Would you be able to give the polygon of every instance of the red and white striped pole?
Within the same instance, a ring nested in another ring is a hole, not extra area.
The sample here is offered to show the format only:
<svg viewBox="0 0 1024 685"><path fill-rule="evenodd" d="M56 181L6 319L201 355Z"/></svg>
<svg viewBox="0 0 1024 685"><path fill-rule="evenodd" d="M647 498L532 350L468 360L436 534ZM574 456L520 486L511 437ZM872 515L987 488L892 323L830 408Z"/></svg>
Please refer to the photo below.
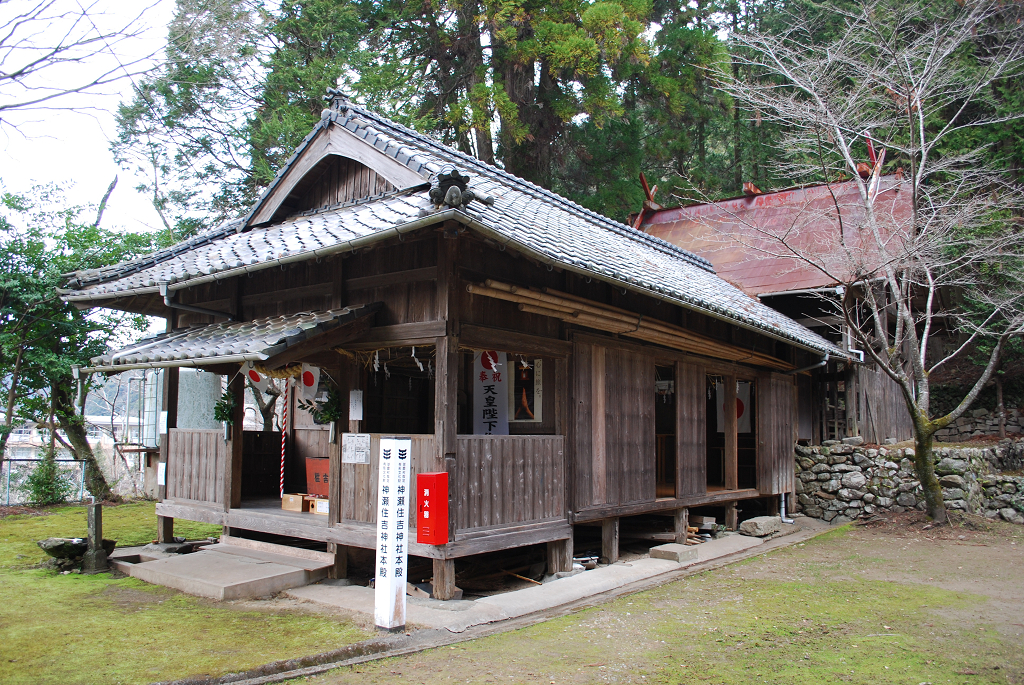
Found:
<svg viewBox="0 0 1024 685"><path fill-rule="evenodd" d="M290 378L284 378L284 384L282 421L281 442L280 483L280 495L283 500L284 490L285 464L288 424L289 390Z"/></svg>

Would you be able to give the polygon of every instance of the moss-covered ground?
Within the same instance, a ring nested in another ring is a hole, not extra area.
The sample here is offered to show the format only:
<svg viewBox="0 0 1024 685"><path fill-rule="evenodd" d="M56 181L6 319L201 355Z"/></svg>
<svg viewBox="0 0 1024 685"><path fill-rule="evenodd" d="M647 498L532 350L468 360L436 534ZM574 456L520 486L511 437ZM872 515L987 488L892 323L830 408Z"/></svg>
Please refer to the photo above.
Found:
<svg viewBox="0 0 1024 685"><path fill-rule="evenodd" d="M983 531L960 527L927 528L924 521L905 520L876 528L843 527L807 542L527 628L410 656L340 669L302 682L349 684L372 683L564 683L737 684L819 685L823 683L903 684L978 683L1024 683L1024 529L1006 524L982 525Z"/></svg>
<svg viewBox="0 0 1024 685"><path fill-rule="evenodd" d="M0 684L145 683L203 674L214 675L243 670L273 661L323 652L367 638L369 634L342 618L262 609L249 604L217 603L127 578L113 578L108 574L85 576L36 568L46 558L35 541L52 536L86 536L86 515L83 507L68 506L41 510L40 514L16 515L0 519ZM149 501L104 508L104 537L117 540L120 546L146 544L156 537L155 505ZM219 533L219 527L178 521L174 533L195 539Z"/></svg>

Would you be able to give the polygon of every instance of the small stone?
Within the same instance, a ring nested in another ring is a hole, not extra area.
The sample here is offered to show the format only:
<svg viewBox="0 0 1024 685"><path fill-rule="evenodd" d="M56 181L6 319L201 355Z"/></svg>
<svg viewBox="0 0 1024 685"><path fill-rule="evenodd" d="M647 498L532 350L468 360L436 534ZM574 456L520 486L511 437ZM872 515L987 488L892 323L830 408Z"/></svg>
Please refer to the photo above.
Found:
<svg viewBox="0 0 1024 685"><path fill-rule="evenodd" d="M968 511L968 503L963 499L949 499L944 502L947 509L954 510Z"/></svg>
<svg viewBox="0 0 1024 685"><path fill-rule="evenodd" d="M826 521L831 522L838 514L838 512L827 510L823 512L821 518Z"/></svg>
<svg viewBox="0 0 1024 685"><path fill-rule="evenodd" d="M855 464L862 467L866 465L871 463L869 458L864 455L856 452L853 456L853 460Z"/></svg>
<svg viewBox="0 0 1024 685"><path fill-rule="evenodd" d="M1019 524L1024 524L1024 516L1012 508L1007 507L999 510L999 514L1007 522Z"/></svg>
<svg viewBox="0 0 1024 685"><path fill-rule="evenodd" d="M848 456L844 454L838 454L834 453L830 458L831 465L836 465L845 464L848 460Z"/></svg>
<svg viewBox="0 0 1024 685"><path fill-rule="evenodd" d="M865 503L870 504L874 503L876 499L876 495L869 492L863 495L862 498Z"/></svg>
<svg viewBox="0 0 1024 685"><path fill-rule="evenodd" d="M944 499L948 501L951 500L956 500L965 499L967 495L963 489L957 488L949 488L943 490Z"/></svg>
<svg viewBox="0 0 1024 685"><path fill-rule="evenodd" d="M670 543L650 548L650 554L651 558L660 559L664 559L681 563L689 561L696 561L698 555L696 546L691 546L675 543Z"/></svg>
<svg viewBox="0 0 1024 685"><path fill-rule="evenodd" d="M987 416L990 411L984 408L978 408L980 409L975 409L971 411L972 416L976 418Z"/></svg>
<svg viewBox="0 0 1024 685"><path fill-rule="evenodd" d="M833 493L839 490L842 486L842 482L837 479L832 479L820 484L821 489L826 492ZM860 475L863 480L862 474L847 474L850 475Z"/></svg>
<svg viewBox="0 0 1024 685"><path fill-rule="evenodd" d="M962 476L951 474L940 477L939 481L940 485L945 488L962 488L966 487L966 483Z"/></svg>
<svg viewBox="0 0 1024 685"><path fill-rule="evenodd" d="M914 448L909 447L904 449L904 456L908 458L911 458L915 456L916 452Z"/></svg>
<svg viewBox="0 0 1024 685"><path fill-rule="evenodd" d="M874 514L876 510L875 506L871 504L865 504L864 508L864 512L867 514Z"/></svg>
<svg viewBox="0 0 1024 685"><path fill-rule="evenodd" d="M902 492L896 499L897 504L903 507L913 507L917 504L917 499L914 495L909 492Z"/></svg>
<svg viewBox="0 0 1024 685"><path fill-rule="evenodd" d="M797 498L800 504L806 506L811 506L815 505L815 501L810 495L804 494L798 494Z"/></svg>
<svg viewBox="0 0 1024 685"><path fill-rule="evenodd" d="M812 506L806 506L803 511L804 515L813 518L821 518L823 514L823 511L820 507L811 505Z"/></svg>
<svg viewBox="0 0 1024 685"><path fill-rule="evenodd" d="M843 487L854 489L862 489L867 484L867 480L861 472L850 472L843 475L841 482Z"/></svg>
<svg viewBox="0 0 1024 685"><path fill-rule="evenodd" d="M808 482L816 480L816 474L809 471L803 471L798 476L799 480L803 482Z"/></svg>
<svg viewBox="0 0 1024 685"><path fill-rule="evenodd" d="M861 499L864 494L863 492L857 490L846 488L842 488L837 493L837 498L848 502Z"/></svg>
<svg viewBox="0 0 1024 685"><path fill-rule="evenodd" d="M829 465L825 464L817 464L812 466L810 470L813 473L818 474L830 471Z"/></svg>
<svg viewBox="0 0 1024 685"><path fill-rule="evenodd" d="M1001 489L1003 493L1008 494L1015 494L1018 490L1016 486L1012 482L1002 483Z"/></svg>
<svg viewBox="0 0 1024 685"><path fill-rule="evenodd" d="M950 474L963 475L968 471L970 467L967 461L945 457L936 465L935 470L939 475L952 475Z"/></svg>
<svg viewBox="0 0 1024 685"><path fill-rule="evenodd" d="M775 516L762 516L752 518L742 522L739 527L739 532L744 535L756 537L764 537L781 531L781 521L779 517Z"/></svg>
<svg viewBox="0 0 1024 685"><path fill-rule="evenodd" d="M896 439L891 437L887 437L883 441L885 445L895 445L897 441L896 440Z"/></svg>
<svg viewBox="0 0 1024 685"><path fill-rule="evenodd" d="M805 457L809 457L813 454L813 450L806 446L800 445L796 445L795 450L796 454Z"/></svg>
<svg viewBox="0 0 1024 685"><path fill-rule="evenodd" d="M818 481L822 481L823 482L832 480L832 474L828 472L824 472L823 473L819 473L816 477Z"/></svg>
<svg viewBox="0 0 1024 685"><path fill-rule="evenodd" d="M828 501L835 500L837 496L821 491L817 491L819 492L814 493L814 496L819 499Z"/></svg>
<svg viewBox="0 0 1024 685"><path fill-rule="evenodd" d="M849 445L844 445L840 444L831 449L831 453L834 455L847 455L852 454L854 450L853 446Z"/></svg>
<svg viewBox="0 0 1024 685"><path fill-rule="evenodd" d="M859 446L864 444L864 439L860 436L852 436L850 437L843 438L843 443L847 445L854 446Z"/></svg>
<svg viewBox="0 0 1024 685"><path fill-rule="evenodd" d="M829 522L833 525L841 525L846 523L850 523L854 518L843 515L838 515Z"/></svg>

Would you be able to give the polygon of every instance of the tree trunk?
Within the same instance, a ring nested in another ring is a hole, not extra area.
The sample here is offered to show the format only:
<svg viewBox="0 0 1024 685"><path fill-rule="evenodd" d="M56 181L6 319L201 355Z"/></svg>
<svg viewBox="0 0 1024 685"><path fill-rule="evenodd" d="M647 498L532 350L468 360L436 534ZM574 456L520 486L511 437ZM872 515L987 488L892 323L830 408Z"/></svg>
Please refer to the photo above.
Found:
<svg viewBox="0 0 1024 685"><path fill-rule="evenodd" d="M1003 395L1003 386L1001 376L996 375L995 380L997 408L999 435L1000 439L1006 438L1005 421L1005 409Z"/></svg>
<svg viewBox="0 0 1024 685"><path fill-rule="evenodd" d="M934 438L934 431L923 430L915 426L915 469L925 497L927 514L935 523L945 523L947 518L942 489L935 472L932 447Z"/></svg>
<svg viewBox="0 0 1024 685"><path fill-rule="evenodd" d="M98 501L115 501L119 498L112 491L96 459L87 437L84 418L75 411L74 400L69 391L69 384L61 383L53 387L51 400L56 421L67 437L76 458L84 461L86 487Z"/></svg>

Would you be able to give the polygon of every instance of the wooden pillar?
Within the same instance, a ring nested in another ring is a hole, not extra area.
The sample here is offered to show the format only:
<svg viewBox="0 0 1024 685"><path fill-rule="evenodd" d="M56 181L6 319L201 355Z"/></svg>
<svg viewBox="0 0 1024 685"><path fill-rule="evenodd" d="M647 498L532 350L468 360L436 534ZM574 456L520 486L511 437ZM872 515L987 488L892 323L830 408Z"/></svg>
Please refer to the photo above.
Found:
<svg viewBox="0 0 1024 685"><path fill-rule="evenodd" d="M573 560L573 539L570 535L569 539L553 541L547 543L547 570L548 574L552 574L560 572L568 572L572 570Z"/></svg>
<svg viewBox="0 0 1024 685"><path fill-rule="evenodd" d="M607 502L607 447L606 424L606 375L606 347L594 344L592 355L591 383L592 431L592 474L591 479L592 501L595 505Z"/></svg>
<svg viewBox="0 0 1024 685"><path fill-rule="evenodd" d="M736 530L738 526L738 509L736 501L728 504L727 503L725 515L725 525L728 530Z"/></svg>
<svg viewBox="0 0 1024 685"><path fill-rule="evenodd" d="M162 411L166 413L166 425L167 433L159 435L159 445L160 449L158 460L165 464L165 485L157 485L157 500L162 501L166 499L167 493L166 479L170 478L169 449L169 433L171 429L177 427L177 417L179 386L179 367L170 367L163 370L162 395L161 399ZM157 516L157 542L173 542L173 518L169 517ZM170 310L166 326L168 332L172 331L175 321L174 311Z"/></svg>
<svg viewBox="0 0 1024 685"><path fill-rule="evenodd" d="M724 387L725 393L723 414L725 422L724 433L725 471L725 489L730 490L738 490L738 462L736 380L735 376L726 376L724 380Z"/></svg>
<svg viewBox="0 0 1024 685"><path fill-rule="evenodd" d="M454 559L433 559L433 575L432 580L433 598L445 600L452 599L455 595L456 586L455 583L455 563Z"/></svg>
<svg viewBox="0 0 1024 685"><path fill-rule="evenodd" d="M615 563L619 557L619 517L602 520L602 557L610 564Z"/></svg>
<svg viewBox="0 0 1024 685"><path fill-rule="evenodd" d="M457 271L459 252L458 223L446 222L442 233L438 234L437 297L437 319L446 321L446 335L435 340L435 362L436 366L434 407L435 417L434 433L435 451L433 470L437 472L447 471L449 480L449 540L454 540L458 521L457 510L460 488L456 466L457 450L458 388L459 358L458 352L460 324L459 309L460 292ZM435 586L435 598L448 599L454 594L454 573L452 569L451 596L439 596ZM441 585L442 593L447 585Z"/></svg>
<svg viewBox="0 0 1024 685"><path fill-rule="evenodd" d="M674 525L675 543L684 544L687 538L688 516L688 508L675 509L673 520Z"/></svg>
<svg viewBox="0 0 1024 685"><path fill-rule="evenodd" d="M244 377L240 374L235 374L229 381L228 389L232 392L235 398L235 406L233 412L233 423L229 429L230 439L226 448L224 487L224 511L239 507L241 503L241 481L244 421L244 394L245 390Z"/></svg>

